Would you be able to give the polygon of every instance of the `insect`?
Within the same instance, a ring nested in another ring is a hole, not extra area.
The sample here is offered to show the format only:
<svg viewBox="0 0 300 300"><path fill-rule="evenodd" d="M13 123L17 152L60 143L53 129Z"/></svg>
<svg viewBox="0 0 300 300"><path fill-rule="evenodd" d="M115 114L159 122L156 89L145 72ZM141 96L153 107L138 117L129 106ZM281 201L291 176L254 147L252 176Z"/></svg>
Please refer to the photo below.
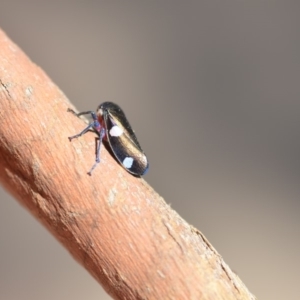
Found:
<svg viewBox="0 0 300 300"><path fill-rule="evenodd" d="M69 137L70 141L81 136L92 129L98 136L96 143L96 159L94 164L88 173L90 176L92 172L100 162L100 148L103 140L107 141L114 155L120 164L130 173L137 176L143 175L147 173L149 166L147 158L142 149L136 137L134 132L121 108L118 105L111 102L104 102L98 106L97 111L88 111L77 113L73 109L68 109L68 111L79 117L80 115L91 114L93 121L81 132L73 136Z"/></svg>

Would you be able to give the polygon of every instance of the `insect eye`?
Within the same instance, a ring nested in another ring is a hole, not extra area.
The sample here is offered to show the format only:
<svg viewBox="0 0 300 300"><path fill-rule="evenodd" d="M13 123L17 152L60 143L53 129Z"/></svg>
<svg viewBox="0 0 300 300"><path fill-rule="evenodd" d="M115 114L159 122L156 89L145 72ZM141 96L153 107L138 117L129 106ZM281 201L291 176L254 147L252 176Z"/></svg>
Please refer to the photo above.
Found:
<svg viewBox="0 0 300 300"><path fill-rule="evenodd" d="M103 116L103 109L99 106L97 110L97 114Z"/></svg>

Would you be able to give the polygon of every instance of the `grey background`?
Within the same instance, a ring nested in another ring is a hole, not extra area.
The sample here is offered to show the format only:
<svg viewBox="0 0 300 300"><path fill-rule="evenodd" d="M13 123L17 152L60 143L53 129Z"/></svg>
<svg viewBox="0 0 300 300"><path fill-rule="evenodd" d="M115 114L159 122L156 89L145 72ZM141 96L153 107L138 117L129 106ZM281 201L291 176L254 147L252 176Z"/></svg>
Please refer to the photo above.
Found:
<svg viewBox="0 0 300 300"><path fill-rule="evenodd" d="M42 67L79 110L95 109L102 101L116 101L125 111L150 161L150 170L145 179L189 222L201 230L253 293L260 299L300 299L299 226L300 194L299 179L300 171L299 150L300 68L299 64L300 44L299 39L300 3L296 1L107 1L11 1L0 1L0 26L30 57L33 61ZM58 242L13 199L2 190L0 200L0 299L110 299L92 277L74 261Z"/></svg>

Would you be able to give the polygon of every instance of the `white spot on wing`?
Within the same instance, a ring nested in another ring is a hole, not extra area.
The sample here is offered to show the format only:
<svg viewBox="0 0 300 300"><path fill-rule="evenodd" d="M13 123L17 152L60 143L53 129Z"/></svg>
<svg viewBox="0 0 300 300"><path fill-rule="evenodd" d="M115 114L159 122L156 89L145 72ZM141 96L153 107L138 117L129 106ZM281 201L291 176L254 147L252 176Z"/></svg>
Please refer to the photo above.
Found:
<svg viewBox="0 0 300 300"><path fill-rule="evenodd" d="M123 162L124 167L128 169L131 168L134 160L132 157L126 157Z"/></svg>
<svg viewBox="0 0 300 300"><path fill-rule="evenodd" d="M116 125L112 127L109 132L111 136L117 137L122 135L123 133L123 129Z"/></svg>

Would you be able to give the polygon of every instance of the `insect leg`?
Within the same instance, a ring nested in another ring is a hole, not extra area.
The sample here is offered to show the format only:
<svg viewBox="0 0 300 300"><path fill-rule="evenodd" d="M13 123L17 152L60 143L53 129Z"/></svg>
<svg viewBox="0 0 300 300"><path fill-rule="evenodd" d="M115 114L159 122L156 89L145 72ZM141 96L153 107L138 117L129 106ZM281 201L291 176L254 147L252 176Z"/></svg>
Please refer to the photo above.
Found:
<svg viewBox="0 0 300 300"><path fill-rule="evenodd" d="M75 138L77 138L81 136L91 129L92 128L94 127L94 123L89 124L81 133L80 131L80 133L70 137L68 137L69 141L70 141Z"/></svg>
<svg viewBox="0 0 300 300"><path fill-rule="evenodd" d="M96 160L94 164L88 173L88 175L92 176L91 175L92 171L96 168L97 164L101 163L100 162L100 149L102 142L103 138L105 135L105 129L103 126L100 130L99 134L99 138L97 139L98 141L96 145Z"/></svg>
<svg viewBox="0 0 300 300"><path fill-rule="evenodd" d="M95 112L93 111L88 111L77 113L72 109L68 108L67 111L72 113L74 115L78 117L82 115L89 114L91 114Z"/></svg>
<svg viewBox="0 0 300 300"><path fill-rule="evenodd" d="M77 138L81 136L91 129L95 129L94 130L99 136L100 129L101 131L101 126L97 119L96 113L93 111L88 111L77 113L73 110L69 108L68 107L68 112L70 112L75 115L79 117L80 116L86 114L91 114L92 118L93 118L93 122L91 123L81 132L80 133L70 137L68 137L70 141L75 138Z"/></svg>

